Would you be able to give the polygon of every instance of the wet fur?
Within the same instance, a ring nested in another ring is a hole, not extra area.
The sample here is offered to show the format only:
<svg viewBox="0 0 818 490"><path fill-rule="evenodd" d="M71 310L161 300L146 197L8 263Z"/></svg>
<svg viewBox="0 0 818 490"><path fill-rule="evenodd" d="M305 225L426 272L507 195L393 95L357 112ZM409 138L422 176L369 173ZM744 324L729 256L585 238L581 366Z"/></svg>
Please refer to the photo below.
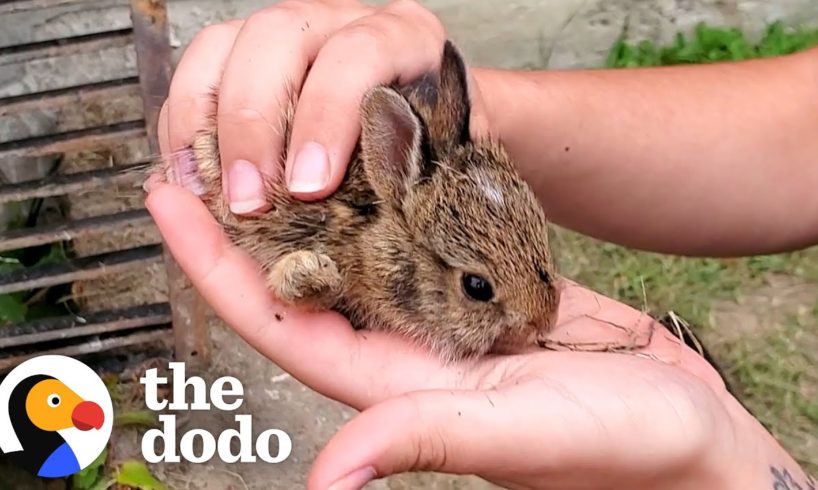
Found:
<svg viewBox="0 0 818 490"><path fill-rule="evenodd" d="M465 67L457 50L447 42L439 74L429 74L406 87L378 87L367 94L361 107L362 135L339 190L321 202L305 202L291 197L281 179L268 179L264 185L273 209L260 217L242 217L231 214L223 197L216 130L199 135L192 146L194 177L203 190L202 198L233 241L261 263L268 276L271 289L284 301L303 308L333 308L348 317L354 327L396 331L432 349L446 361L491 352L511 352L533 342L532 336L552 328L559 300L548 242L545 215L529 187L520 179L502 148L491 141L471 142L468 125L470 113ZM498 299L487 305L466 298L459 283L462 270L490 277ZM288 142L292 103L281 125Z"/></svg>

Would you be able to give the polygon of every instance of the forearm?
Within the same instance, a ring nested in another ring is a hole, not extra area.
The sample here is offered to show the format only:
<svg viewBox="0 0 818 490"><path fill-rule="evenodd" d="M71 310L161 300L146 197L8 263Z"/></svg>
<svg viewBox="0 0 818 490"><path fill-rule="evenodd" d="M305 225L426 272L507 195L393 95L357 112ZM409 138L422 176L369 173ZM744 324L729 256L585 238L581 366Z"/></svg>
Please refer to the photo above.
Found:
<svg viewBox="0 0 818 490"><path fill-rule="evenodd" d="M643 69L521 72L477 69L475 75L488 108L489 119L526 178L536 190L553 221L587 234L637 248L692 255L726 255L764 253L796 248L818 242L818 80L818 50L789 57L728 64Z"/></svg>

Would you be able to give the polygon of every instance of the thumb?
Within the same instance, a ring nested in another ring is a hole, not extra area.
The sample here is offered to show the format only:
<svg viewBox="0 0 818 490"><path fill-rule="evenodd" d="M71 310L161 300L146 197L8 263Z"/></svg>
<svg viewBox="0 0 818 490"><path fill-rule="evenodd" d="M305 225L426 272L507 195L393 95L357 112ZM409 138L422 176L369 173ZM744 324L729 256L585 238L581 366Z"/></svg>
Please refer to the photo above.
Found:
<svg viewBox="0 0 818 490"><path fill-rule="evenodd" d="M311 490L358 490L371 480L405 472L418 471L432 471L456 474L490 474L498 478L500 473L514 472L517 468L511 456L518 452L519 438L513 435L515 410L501 392L440 390L409 393L372 406L339 430L318 456L309 477L307 488Z"/></svg>

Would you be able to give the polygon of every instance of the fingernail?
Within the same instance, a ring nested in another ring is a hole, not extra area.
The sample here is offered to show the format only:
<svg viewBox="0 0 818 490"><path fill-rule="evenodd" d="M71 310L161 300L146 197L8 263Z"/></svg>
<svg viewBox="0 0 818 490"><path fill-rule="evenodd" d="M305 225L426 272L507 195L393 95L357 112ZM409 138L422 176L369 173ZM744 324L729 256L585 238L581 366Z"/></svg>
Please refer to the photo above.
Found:
<svg viewBox="0 0 818 490"><path fill-rule="evenodd" d="M194 153L192 149L186 149L175 153L170 158L170 164L166 173L167 182L181 186L200 196L205 193L205 187L198 174L198 165Z"/></svg>
<svg viewBox="0 0 818 490"><path fill-rule="evenodd" d="M266 206L266 202L264 198L264 185L261 175L256 166L245 160L235 160L229 171L228 182L229 205L231 212L238 214L245 214L254 212L259 210Z"/></svg>
<svg viewBox="0 0 818 490"><path fill-rule="evenodd" d="M376 470L370 466L355 471L338 480L329 487L328 490L359 490L364 487L367 483L374 479L377 474Z"/></svg>
<svg viewBox="0 0 818 490"><path fill-rule="evenodd" d="M296 193L310 193L321 191L326 185L329 179L330 169L328 154L323 146L317 143L311 142L304 145L297 155L292 168L288 184L289 190Z"/></svg>

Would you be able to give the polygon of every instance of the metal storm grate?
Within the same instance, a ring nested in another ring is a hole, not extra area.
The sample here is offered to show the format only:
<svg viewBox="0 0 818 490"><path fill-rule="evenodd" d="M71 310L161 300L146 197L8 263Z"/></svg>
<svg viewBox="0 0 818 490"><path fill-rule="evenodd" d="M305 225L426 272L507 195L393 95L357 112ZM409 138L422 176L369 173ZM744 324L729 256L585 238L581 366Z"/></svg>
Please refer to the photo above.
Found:
<svg viewBox="0 0 818 490"><path fill-rule="evenodd" d="M19 41L14 43L0 41L0 209L43 209L43 202L69 203L73 196L94 196L122 188L141 200L141 175L121 171L140 166L159 151L154 130L161 104L168 90L172 64L165 0L125 0L121 2L90 0L1 0L0 5L0 29ZM23 293L29 296L43 295L53 288L80 290L84 284L160 266L166 291L161 301L154 298L88 310L79 309L0 326L0 376L26 358L47 353L80 356L138 349L155 343L174 348L177 360L208 362L209 350L202 302L163 247L158 235L134 245L123 239L95 253L93 245L108 233L128 237L129 230L151 229L152 221L143 206L118 207L114 202L97 215L81 212L48 221L36 220L33 226L10 228L0 234L0 255L83 241L92 252L67 255L60 260L0 270L0 295ZM76 24L83 15L100 15L100 11L116 20L107 25L94 18L80 23L89 33L59 37L60 26L37 33L37 19L69 18ZM65 171L68 159L80 160L87 154L110 154L108 165L86 168L81 165ZM123 153L137 156L127 162L115 157L117 144L140 150ZM134 291L151 285L131 284ZM86 211L81 201L73 205Z"/></svg>

